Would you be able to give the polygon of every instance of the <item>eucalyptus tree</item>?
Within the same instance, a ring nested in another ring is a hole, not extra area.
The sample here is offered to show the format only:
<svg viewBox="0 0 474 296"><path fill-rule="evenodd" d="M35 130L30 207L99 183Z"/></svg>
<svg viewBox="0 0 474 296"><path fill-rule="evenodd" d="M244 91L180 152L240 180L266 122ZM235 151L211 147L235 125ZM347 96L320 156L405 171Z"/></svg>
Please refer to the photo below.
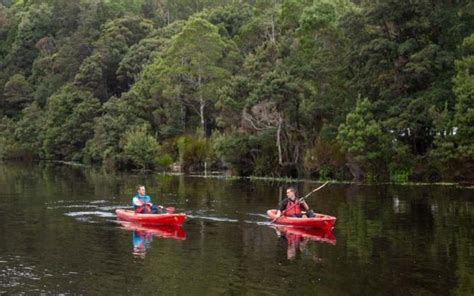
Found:
<svg viewBox="0 0 474 296"><path fill-rule="evenodd" d="M213 120L212 109L217 96L217 91L221 84L226 81L230 74L228 70L222 66L223 59L230 51L234 50L232 42L221 37L218 32L218 28L202 18L191 17L186 23L182 31L172 38L170 46L168 50L163 57L161 67L162 70L161 75L168 83L163 87L173 92L187 89L187 93L179 95L183 103L187 105L199 115L201 128L204 136L209 137L211 133L210 121Z"/></svg>

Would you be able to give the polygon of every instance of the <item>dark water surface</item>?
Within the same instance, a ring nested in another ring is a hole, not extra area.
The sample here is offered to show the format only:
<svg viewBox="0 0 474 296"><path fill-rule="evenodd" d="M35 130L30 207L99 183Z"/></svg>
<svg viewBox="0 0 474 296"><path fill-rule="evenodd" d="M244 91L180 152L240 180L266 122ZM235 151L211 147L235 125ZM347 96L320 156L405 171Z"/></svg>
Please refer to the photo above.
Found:
<svg viewBox="0 0 474 296"><path fill-rule="evenodd" d="M338 217L333 233L314 230L298 232L287 228L269 227L264 215L267 209L275 207L287 184L278 182L216 179L178 176L123 174L107 174L101 170L48 164L36 165L0 164L0 294L39 293L87 294L216 295L474 295L474 190L443 186L387 186L329 185L307 201L319 212ZM188 218L180 229L166 228L139 229L117 223L114 209L128 207L136 183L144 183L153 199L187 213ZM310 192L318 183L293 183L302 193Z"/></svg>

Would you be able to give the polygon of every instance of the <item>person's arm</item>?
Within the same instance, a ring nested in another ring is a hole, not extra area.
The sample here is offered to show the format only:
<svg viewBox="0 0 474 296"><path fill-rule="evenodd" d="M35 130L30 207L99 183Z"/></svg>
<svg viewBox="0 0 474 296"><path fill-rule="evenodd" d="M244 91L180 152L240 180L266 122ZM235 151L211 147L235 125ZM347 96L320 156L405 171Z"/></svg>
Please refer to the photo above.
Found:
<svg viewBox="0 0 474 296"><path fill-rule="evenodd" d="M304 199L301 199L299 200L301 205L304 209L304 210L308 211L310 209L308 205Z"/></svg>
<svg viewBox="0 0 474 296"><path fill-rule="evenodd" d="M153 203L151 201L151 197L148 195L146 195L146 204L150 206L153 206Z"/></svg>
<svg viewBox="0 0 474 296"><path fill-rule="evenodd" d="M139 197L135 196L134 196L132 200L133 206L138 207L143 206L144 204L144 203Z"/></svg>

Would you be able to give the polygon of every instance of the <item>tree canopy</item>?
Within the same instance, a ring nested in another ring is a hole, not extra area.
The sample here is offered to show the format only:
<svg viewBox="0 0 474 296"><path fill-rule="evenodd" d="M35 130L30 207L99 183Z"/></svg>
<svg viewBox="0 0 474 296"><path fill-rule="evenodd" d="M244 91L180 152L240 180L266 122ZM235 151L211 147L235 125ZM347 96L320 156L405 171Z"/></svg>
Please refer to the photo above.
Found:
<svg viewBox="0 0 474 296"><path fill-rule="evenodd" d="M332 0L215 1L201 0L68 1L64 0L31 1L1 1L0 15L0 159L58 159L97 163L121 169L167 169L172 162L178 164L185 170L219 169L242 175L278 176L366 180L427 181L474 179L474 34L474 7L470 1L366 1Z"/></svg>

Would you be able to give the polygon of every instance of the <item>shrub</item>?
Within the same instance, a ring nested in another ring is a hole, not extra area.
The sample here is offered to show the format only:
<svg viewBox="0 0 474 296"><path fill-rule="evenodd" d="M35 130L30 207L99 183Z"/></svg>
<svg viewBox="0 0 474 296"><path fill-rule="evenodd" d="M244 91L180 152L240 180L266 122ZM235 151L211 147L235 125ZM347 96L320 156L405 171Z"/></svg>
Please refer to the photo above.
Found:
<svg viewBox="0 0 474 296"><path fill-rule="evenodd" d="M192 136L186 135L179 137L177 141L179 160L184 170L189 171L204 170L204 162L209 161L210 151L210 146L208 140L201 136Z"/></svg>
<svg viewBox="0 0 474 296"><path fill-rule="evenodd" d="M143 169L154 168L156 156L158 152L158 144L155 138L149 133L147 124L141 124L143 125L132 126L125 134L122 140L123 142L123 147L124 155L132 160L135 165Z"/></svg>

